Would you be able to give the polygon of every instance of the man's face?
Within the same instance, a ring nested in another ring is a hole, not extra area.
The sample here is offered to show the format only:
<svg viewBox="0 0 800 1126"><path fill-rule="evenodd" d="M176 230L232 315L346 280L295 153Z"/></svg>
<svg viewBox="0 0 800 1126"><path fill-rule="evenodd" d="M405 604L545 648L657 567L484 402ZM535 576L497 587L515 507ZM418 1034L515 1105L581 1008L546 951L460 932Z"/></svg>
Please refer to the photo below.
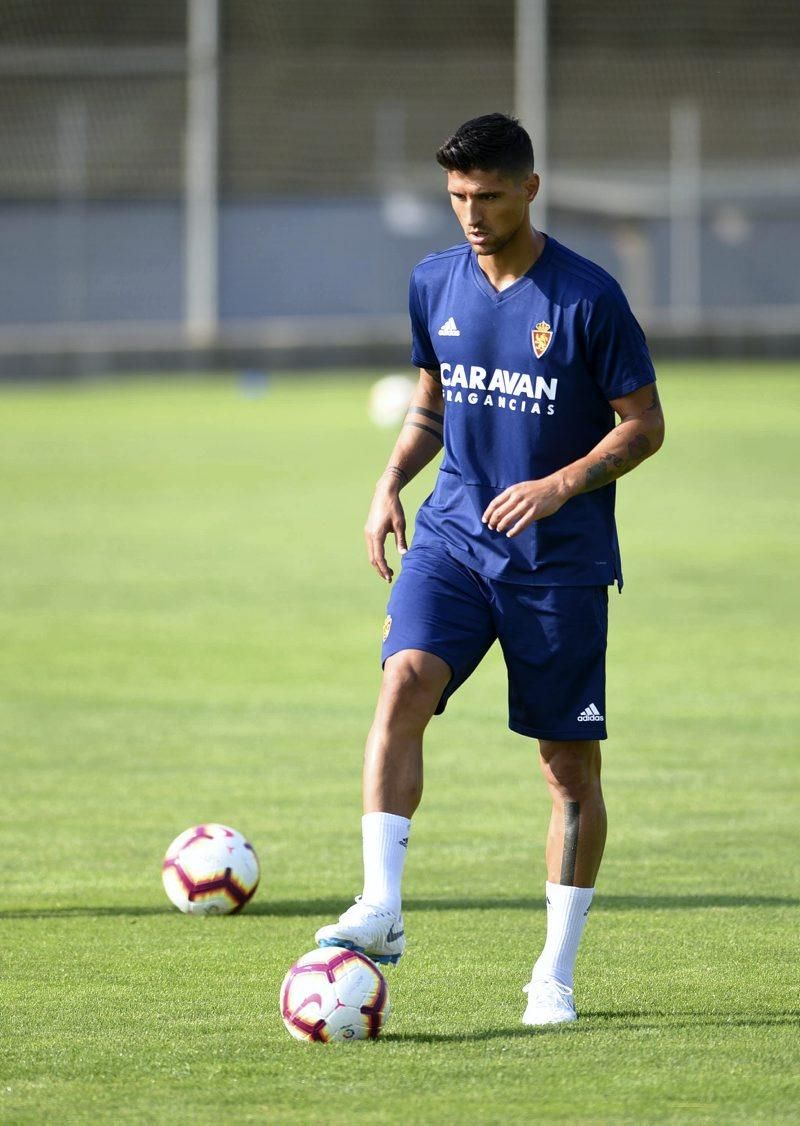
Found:
<svg viewBox="0 0 800 1126"><path fill-rule="evenodd" d="M521 229L529 225L528 207L538 191L539 177L534 173L522 180L517 180L495 172L474 169L466 173L451 171L447 172L447 187L453 209L469 242L477 255L493 255L503 249Z"/></svg>

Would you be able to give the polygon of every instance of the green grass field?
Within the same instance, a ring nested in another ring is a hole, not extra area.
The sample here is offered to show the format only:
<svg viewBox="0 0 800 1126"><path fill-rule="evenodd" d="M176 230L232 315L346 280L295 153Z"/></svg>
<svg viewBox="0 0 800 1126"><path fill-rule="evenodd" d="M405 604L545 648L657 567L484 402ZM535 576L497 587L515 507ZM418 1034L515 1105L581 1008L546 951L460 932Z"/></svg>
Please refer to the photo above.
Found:
<svg viewBox="0 0 800 1126"><path fill-rule="evenodd" d="M387 591L366 565L361 530L372 485L393 440L366 422L367 382L354 376L275 380L262 398L243 395L235 379L142 381L3 391L0 451L1 740L3 893L0 905L0 1117L5 1122L241 1123L798 1122L800 1043L798 816L798 456L800 369L754 365L661 367L669 433L664 450L620 485L619 513L627 584L612 604L606 781L611 836L578 967L578 1025L544 1032L521 1027L522 991L544 932L542 844L548 809L531 742L507 731L503 666L493 653L427 738L426 796L415 824L405 882L409 953L388 978L395 1012L380 1042L312 1047L291 1041L278 1017L277 994L284 971L360 888L359 757L379 678L377 659ZM204 819L233 823L255 841L265 870L258 896L240 918L197 919L173 912L160 888L160 855L177 832ZM409 507L426 493L430 475L407 490Z"/></svg>

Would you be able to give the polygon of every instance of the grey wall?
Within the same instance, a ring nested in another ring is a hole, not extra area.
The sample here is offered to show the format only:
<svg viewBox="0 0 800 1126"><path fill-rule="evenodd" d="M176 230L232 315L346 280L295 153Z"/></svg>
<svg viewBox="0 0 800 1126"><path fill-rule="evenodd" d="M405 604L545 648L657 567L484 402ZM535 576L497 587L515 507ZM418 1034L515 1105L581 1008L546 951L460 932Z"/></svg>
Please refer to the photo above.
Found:
<svg viewBox="0 0 800 1126"><path fill-rule="evenodd" d="M220 313L223 320L258 319L269 316L404 313L409 269L428 252L460 242L459 231L445 202L416 203L400 197L387 203L375 200L321 200L236 203L222 207L220 233ZM0 202L0 325L126 321L176 322L183 316L182 210L178 202L117 202L76 204ZM710 308L800 304L800 277L795 249L800 243L800 221L792 217L761 215L726 223L710 213L703 224L703 306ZM578 218L556 212L551 213L551 233L619 276L636 308L651 300L657 309L667 306L669 242L667 222L654 220L640 227L649 248L649 293L639 292L618 250L628 224ZM401 224L414 230L414 234L400 233Z"/></svg>

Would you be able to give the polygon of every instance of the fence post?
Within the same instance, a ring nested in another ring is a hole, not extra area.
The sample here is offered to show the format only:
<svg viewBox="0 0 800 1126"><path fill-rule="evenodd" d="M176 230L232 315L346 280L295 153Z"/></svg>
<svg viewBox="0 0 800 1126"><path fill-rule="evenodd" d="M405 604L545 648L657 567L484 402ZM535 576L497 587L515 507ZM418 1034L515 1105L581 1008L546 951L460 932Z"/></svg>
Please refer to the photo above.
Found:
<svg viewBox="0 0 800 1126"><path fill-rule="evenodd" d="M201 347L213 343L216 338L218 317L218 58L219 20L218 0L187 0L188 55L187 62L187 107L185 173L185 327L189 343Z"/></svg>
<svg viewBox="0 0 800 1126"><path fill-rule="evenodd" d="M547 0L516 0L515 53L515 113L532 136L536 170L542 178L540 190L533 207L533 221L538 230L547 230L548 172L548 115L547 111L548 15Z"/></svg>
<svg viewBox="0 0 800 1126"><path fill-rule="evenodd" d="M701 318L701 203L702 185L701 122L699 106L690 102L673 102L670 108L670 156L669 179L670 241L670 273L669 277L670 317L675 327L698 324Z"/></svg>

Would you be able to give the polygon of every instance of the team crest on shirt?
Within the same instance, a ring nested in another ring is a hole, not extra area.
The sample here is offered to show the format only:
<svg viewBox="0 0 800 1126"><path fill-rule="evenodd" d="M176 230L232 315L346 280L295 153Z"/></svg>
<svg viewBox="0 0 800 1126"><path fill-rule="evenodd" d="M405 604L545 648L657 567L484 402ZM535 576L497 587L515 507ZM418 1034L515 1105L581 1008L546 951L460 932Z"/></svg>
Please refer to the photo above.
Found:
<svg viewBox="0 0 800 1126"><path fill-rule="evenodd" d="M391 628L393 619L391 615L387 615L384 622L382 634L382 638L385 643L389 635Z"/></svg>
<svg viewBox="0 0 800 1126"><path fill-rule="evenodd" d="M541 321L537 323L535 328L531 330L531 335L533 350L537 359L540 359L548 349L553 336L553 332L549 323L545 321Z"/></svg>

